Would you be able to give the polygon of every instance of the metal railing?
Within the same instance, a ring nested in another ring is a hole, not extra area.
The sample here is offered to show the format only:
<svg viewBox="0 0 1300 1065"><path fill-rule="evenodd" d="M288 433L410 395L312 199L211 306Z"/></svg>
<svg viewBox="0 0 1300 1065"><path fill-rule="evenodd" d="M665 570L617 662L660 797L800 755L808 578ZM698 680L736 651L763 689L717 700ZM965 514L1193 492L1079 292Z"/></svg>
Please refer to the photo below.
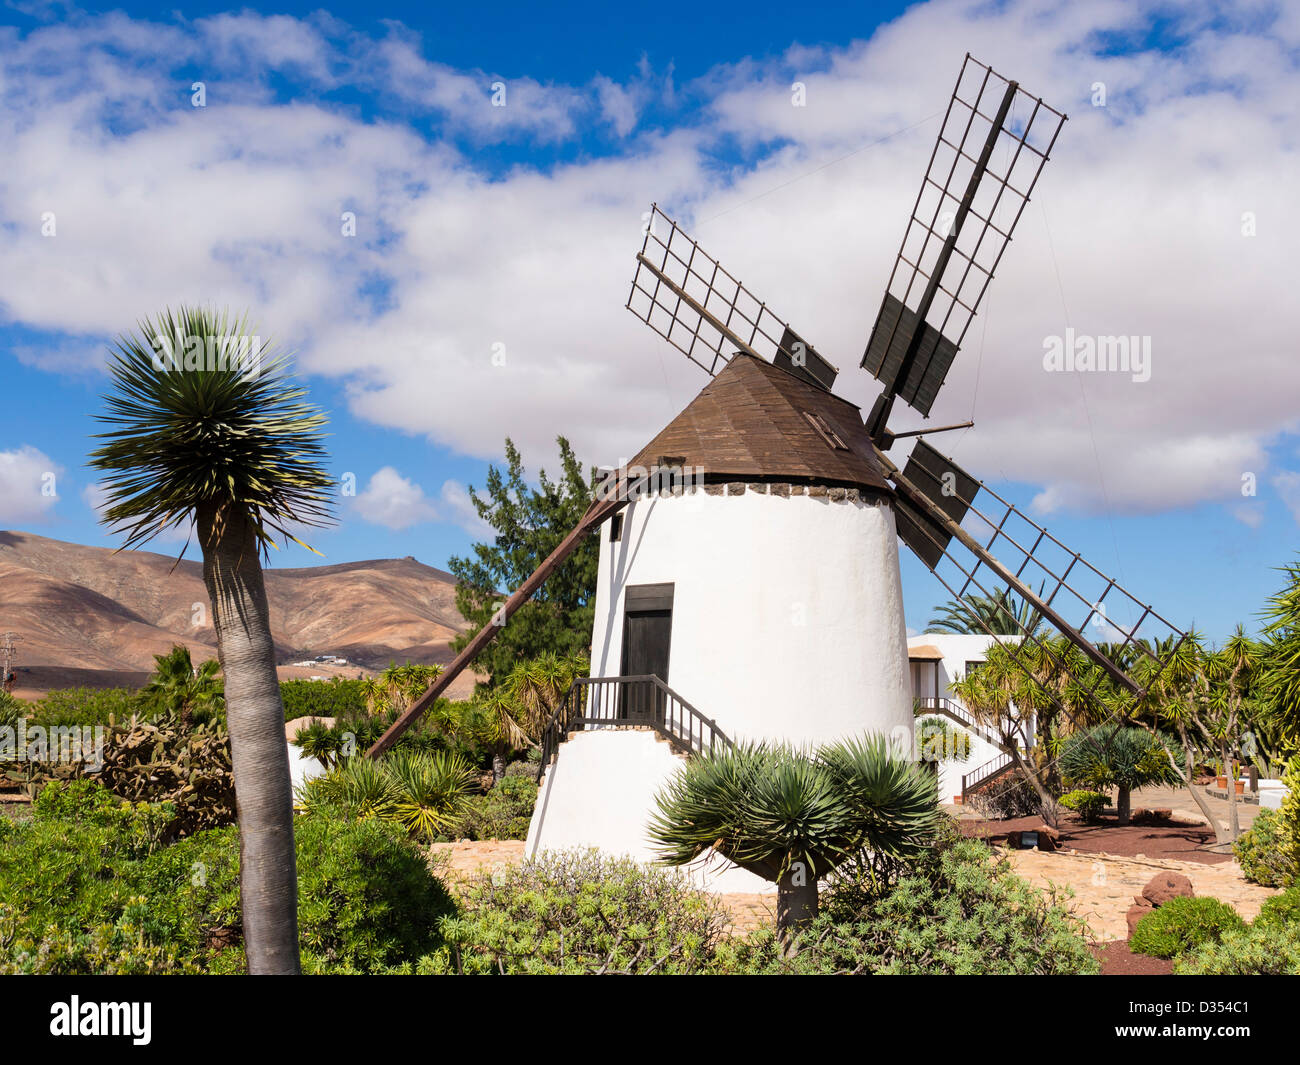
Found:
<svg viewBox="0 0 1300 1065"><path fill-rule="evenodd" d="M980 723L975 718L961 703L945 698L917 698L914 703L914 708L932 714L945 716L977 735L986 742L994 746L1002 747L1002 741Z"/></svg>
<svg viewBox="0 0 1300 1065"><path fill-rule="evenodd" d="M703 715L655 675L603 678L581 678L573 683L562 706L557 710L543 731L538 779L555 756L559 746L571 731L606 729L652 728L685 754L697 754L732 745L730 741L711 719Z"/></svg>
<svg viewBox="0 0 1300 1065"><path fill-rule="evenodd" d="M1008 753L1004 753L962 777L962 796L964 801L969 792L978 788L1006 772L1013 764L1012 756Z"/></svg>

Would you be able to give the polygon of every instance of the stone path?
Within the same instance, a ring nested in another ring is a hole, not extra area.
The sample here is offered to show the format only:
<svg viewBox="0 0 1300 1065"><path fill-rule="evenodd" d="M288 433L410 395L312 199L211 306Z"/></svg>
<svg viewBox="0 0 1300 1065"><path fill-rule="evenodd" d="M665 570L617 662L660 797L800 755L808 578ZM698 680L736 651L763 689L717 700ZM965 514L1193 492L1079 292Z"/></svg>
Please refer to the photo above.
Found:
<svg viewBox="0 0 1300 1065"><path fill-rule="evenodd" d="M1070 886L1076 897L1065 905L1086 921L1101 942L1127 938L1126 915L1135 895L1160 871L1176 871L1190 878L1196 895L1214 897L1233 906L1245 919L1253 919L1267 898L1278 891L1245 882L1236 860L1213 865L1184 861L1126 858L1105 854L1070 852L1005 851L1017 873L1039 888ZM461 880L481 868L496 869L523 861L525 844L521 841L434 843L430 851L444 862L449 880ZM732 916L732 931L738 935L775 924L775 894L722 894L721 900Z"/></svg>
<svg viewBox="0 0 1300 1065"><path fill-rule="evenodd" d="M1264 901L1279 891L1247 883L1236 860L1212 865L1194 862L1126 858L1106 854L1063 851L1052 853L1032 851L1007 851L1015 872L1037 887L1070 886L1076 898L1064 904L1085 921L1101 941L1127 938L1126 915L1134 898L1152 878L1162 871L1178 872L1188 877L1197 896L1210 896L1229 904L1248 920L1257 915Z"/></svg>

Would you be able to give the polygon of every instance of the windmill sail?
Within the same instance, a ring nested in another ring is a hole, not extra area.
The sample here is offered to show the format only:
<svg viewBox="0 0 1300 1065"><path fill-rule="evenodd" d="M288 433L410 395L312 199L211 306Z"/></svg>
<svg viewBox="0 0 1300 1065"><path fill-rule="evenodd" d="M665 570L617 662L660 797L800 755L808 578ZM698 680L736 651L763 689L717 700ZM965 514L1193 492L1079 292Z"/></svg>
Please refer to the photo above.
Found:
<svg viewBox="0 0 1300 1065"><path fill-rule="evenodd" d="M1067 117L967 54L939 133L860 366L883 383L889 402L895 394L924 415L929 413Z"/></svg>
<svg viewBox="0 0 1300 1065"><path fill-rule="evenodd" d="M819 354L788 325L705 251L656 205L651 207L627 305L629 310L713 377L736 349L773 363L830 392L839 370Z"/></svg>
<svg viewBox="0 0 1300 1065"><path fill-rule="evenodd" d="M1185 634L997 493L921 440L902 471L877 450L886 475L897 491L898 535L959 602L969 602L974 597L995 601L1003 588L1010 589L1093 661L1101 671L1090 686L1078 693L1085 699L1093 695L1103 676L1131 694L1140 697L1146 689L1134 676L1133 662L1145 657L1152 668L1141 671L1148 683L1164 671ZM1055 657L1034 631L1024 637Z"/></svg>

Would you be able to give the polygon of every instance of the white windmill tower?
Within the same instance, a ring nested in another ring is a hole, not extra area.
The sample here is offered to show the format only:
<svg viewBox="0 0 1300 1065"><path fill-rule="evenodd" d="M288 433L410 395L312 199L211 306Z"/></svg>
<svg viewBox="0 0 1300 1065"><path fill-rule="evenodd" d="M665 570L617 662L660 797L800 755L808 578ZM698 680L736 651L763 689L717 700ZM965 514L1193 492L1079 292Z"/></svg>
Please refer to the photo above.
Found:
<svg viewBox="0 0 1300 1065"><path fill-rule="evenodd" d="M655 795L684 758L741 738L813 745L869 731L910 742L913 709L898 559L901 539L959 600L1009 588L1084 653L1099 672L1135 694L1141 689L1121 665L1147 654L1163 667L1182 634L990 489L920 439L901 470L885 454L904 436L886 427L896 397L927 416L1066 117L967 55L861 364L885 386L870 415L832 392L838 371L654 206L627 307L713 377L696 398L625 467L610 474L582 521L369 753L379 755L427 708L587 535L599 530L600 557L590 677L578 681L542 736L542 782L527 851L581 846L650 859L645 833ZM716 890L764 890L767 882L720 861L700 876ZM992 515L974 506L981 491L997 501ZM1063 614L1074 603L1085 611L1076 627ZM1103 633L1101 648L1083 635L1090 623Z"/></svg>

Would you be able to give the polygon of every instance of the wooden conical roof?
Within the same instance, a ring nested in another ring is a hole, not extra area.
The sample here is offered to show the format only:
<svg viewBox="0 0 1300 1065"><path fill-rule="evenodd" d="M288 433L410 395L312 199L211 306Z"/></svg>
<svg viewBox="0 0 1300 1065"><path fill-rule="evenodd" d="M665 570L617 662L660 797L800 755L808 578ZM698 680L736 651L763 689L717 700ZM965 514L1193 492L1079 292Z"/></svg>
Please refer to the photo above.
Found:
<svg viewBox="0 0 1300 1065"><path fill-rule="evenodd" d="M633 459L631 465L651 467L670 457L704 470L707 481L738 480L783 481L853 487L887 495L893 491L884 478L858 407L761 359L737 352L686 408ZM817 426L830 428L830 440Z"/></svg>

